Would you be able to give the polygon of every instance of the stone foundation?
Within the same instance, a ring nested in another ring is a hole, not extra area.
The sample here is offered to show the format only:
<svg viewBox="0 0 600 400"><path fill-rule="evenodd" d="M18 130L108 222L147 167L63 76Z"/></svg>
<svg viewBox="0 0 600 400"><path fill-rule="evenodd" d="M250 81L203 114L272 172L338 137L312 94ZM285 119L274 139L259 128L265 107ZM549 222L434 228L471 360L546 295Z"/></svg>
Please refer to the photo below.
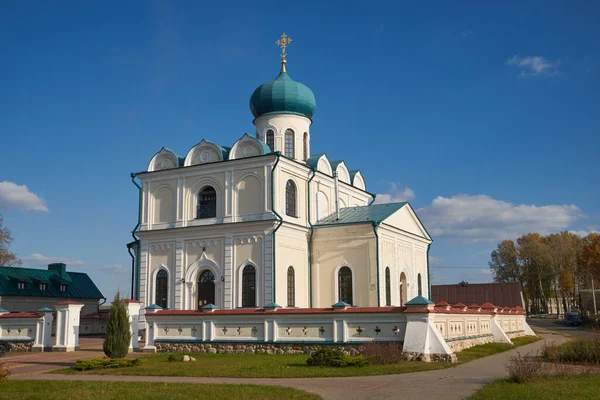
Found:
<svg viewBox="0 0 600 400"><path fill-rule="evenodd" d="M344 352L344 354L354 356L360 354L360 349L361 345L357 344L308 344L264 343L201 343L193 342L189 343L183 342L169 342L155 341L156 352L190 352L201 353L224 354L310 354L318 348L323 347L336 348Z"/></svg>
<svg viewBox="0 0 600 400"><path fill-rule="evenodd" d="M506 335L511 339L518 337L526 336L524 330L520 330L522 331L516 331L506 332Z"/></svg>
<svg viewBox="0 0 600 400"><path fill-rule="evenodd" d="M11 347L11 352L31 352L33 347L34 341L12 341L8 340L9 343Z"/></svg>
<svg viewBox="0 0 600 400"><path fill-rule="evenodd" d="M403 354L404 359L408 361L436 362L454 363L458 360L455 354L427 354L419 353L407 352Z"/></svg>
<svg viewBox="0 0 600 400"><path fill-rule="evenodd" d="M447 345L455 352L458 352L471 347L488 343L494 342L494 338L493 335L484 335L486 336L471 337L467 337L463 339L453 340L446 340Z"/></svg>

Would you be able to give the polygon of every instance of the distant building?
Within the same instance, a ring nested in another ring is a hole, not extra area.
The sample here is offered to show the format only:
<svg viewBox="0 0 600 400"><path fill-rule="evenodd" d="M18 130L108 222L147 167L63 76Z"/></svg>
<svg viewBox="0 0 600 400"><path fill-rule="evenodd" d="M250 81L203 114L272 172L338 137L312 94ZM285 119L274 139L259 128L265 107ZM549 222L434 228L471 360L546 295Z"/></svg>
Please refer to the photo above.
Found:
<svg viewBox="0 0 600 400"><path fill-rule="evenodd" d="M76 272L67 272L65 263L54 263L49 265L47 270L28 268L0 266L0 307L10 312L17 311L35 311L45 307L51 307L60 301L71 300L84 304L82 314L98 313L99 300L105 298L87 274Z"/></svg>
<svg viewBox="0 0 600 400"><path fill-rule="evenodd" d="M522 294L519 282L503 283L495 283L473 284L463 282L458 284L442 285L431 285L431 300L436 303L442 301L452 304L461 303L468 305L475 303L481 305L487 301L496 306L509 307L515 307L519 306L525 308L524 300Z"/></svg>

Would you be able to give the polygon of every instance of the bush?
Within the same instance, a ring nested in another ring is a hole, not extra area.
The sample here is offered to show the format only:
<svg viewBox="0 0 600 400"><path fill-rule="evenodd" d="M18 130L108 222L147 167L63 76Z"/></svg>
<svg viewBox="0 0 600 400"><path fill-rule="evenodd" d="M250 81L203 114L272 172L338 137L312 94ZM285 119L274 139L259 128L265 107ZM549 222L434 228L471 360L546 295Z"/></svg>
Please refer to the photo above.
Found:
<svg viewBox="0 0 600 400"><path fill-rule="evenodd" d="M544 370L543 367L543 363L541 359L528 353L522 356L519 352L516 357L511 357L506 365L506 368L512 380L517 383L522 383L530 381L535 377L543 374Z"/></svg>
<svg viewBox="0 0 600 400"><path fill-rule="evenodd" d="M169 354L168 359L169 362L175 362L182 361L182 357L181 355L173 354Z"/></svg>
<svg viewBox="0 0 600 400"><path fill-rule="evenodd" d="M567 342L558 346L555 344L551 344L543 347L543 356L547 361L554 362L600 365L600 338L594 339L580 339Z"/></svg>
<svg viewBox="0 0 600 400"><path fill-rule="evenodd" d="M373 364L378 364L382 365L391 364L395 364L403 360L402 351L402 344L395 342L373 342L369 343L366 343L361 346L361 353L372 361Z"/></svg>
<svg viewBox="0 0 600 400"><path fill-rule="evenodd" d="M7 367L3 364L0 364L0 383L7 379L7 378L10 374L10 372Z"/></svg>
<svg viewBox="0 0 600 400"><path fill-rule="evenodd" d="M109 319L107 326L107 330L103 346L104 353L111 358L124 358L128 353L131 336L129 321L125 306L121 301L119 292L118 291L111 305Z"/></svg>
<svg viewBox="0 0 600 400"><path fill-rule="evenodd" d="M352 366L362 367L371 363L370 359L361 355L352 357L346 355L341 351L337 349L327 348L320 348L313 352L307 360L307 364L313 366L343 367Z"/></svg>
<svg viewBox="0 0 600 400"><path fill-rule="evenodd" d="M140 365L143 359L137 358L128 359L124 358L112 358L108 359L104 358L95 358L97 359L83 360L77 360L74 368L79 371L93 370L100 369L121 368L132 367Z"/></svg>

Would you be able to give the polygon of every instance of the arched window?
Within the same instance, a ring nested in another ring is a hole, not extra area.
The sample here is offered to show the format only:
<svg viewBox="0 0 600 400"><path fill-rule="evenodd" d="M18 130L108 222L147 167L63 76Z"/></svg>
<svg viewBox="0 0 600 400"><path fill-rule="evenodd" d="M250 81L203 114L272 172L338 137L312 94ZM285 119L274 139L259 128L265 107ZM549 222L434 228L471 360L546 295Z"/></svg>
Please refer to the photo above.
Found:
<svg viewBox="0 0 600 400"><path fill-rule="evenodd" d="M216 198L217 198L215 189L211 186L207 186L198 194L197 211L197 219L210 218L216 217Z"/></svg>
<svg viewBox="0 0 600 400"><path fill-rule="evenodd" d="M418 291L418 295L421 296L422 296L422 282L421 275L419 272L417 279Z"/></svg>
<svg viewBox="0 0 600 400"><path fill-rule="evenodd" d="M406 275L403 271L400 276L400 284L399 288L400 290L400 305L402 306L406 303L407 299L407 291L408 293L407 286L407 280Z"/></svg>
<svg viewBox="0 0 600 400"><path fill-rule="evenodd" d="M286 184L286 215L294 217L297 217L296 202L297 191L295 183L291 180L288 180Z"/></svg>
<svg viewBox="0 0 600 400"><path fill-rule="evenodd" d="M391 285L390 272L390 268L386 266L385 274L385 278L386 302L386 306L390 306L391 304Z"/></svg>
<svg viewBox="0 0 600 400"><path fill-rule="evenodd" d="M255 268L251 264L244 267L242 274L242 307L256 307L256 272Z"/></svg>
<svg viewBox="0 0 600 400"><path fill-rule="evenodd" d="M303 160L306 161L307 161L309 157L308 142L308 134L306 131L303 136Z"/></svg>
<svg viewBox="0 0 600 400"><path fill-rule="evenodd" d="M295 151L294 140L294 131L290 129L287 129L285 133L285 156L292 158L294 158Z"/></svg>
<svg viewBox="0 0 600 400"><path fill-rule="evenodd" d="M352 277L352 272L350 268L346 266L339 269L338 276L338 300L344 302L348 304L353 305L353 300Z"/></svg>
<svg viewBox="0 0 600 400"><path fill-rule="evenodd" d="M295 274L294 269L291 265L288 269L287 274L287 306L290 307L295 307Z"/></svg>
<svg viewBox="0 0 600 400"><path fill-rule="evenodd" d="M213 272L209 270L205 270L199 275L197 284L198 288L198 307L199 309L208 304L215 304L215 286L214 282L215 278Z"/></svg>
<svg viewBox="0 0 600 400"><path fill-rule="evenodd" d="M268 145L272 153L274 150L274 131L272 130L268 130L266 134L266 144Z"/></svg>
<svg viewBox="0 0 600 400"><path fill-rule="evenodd" d="M168 274L166 270L162 269L157 273L156 279L155 296L155 304L156 304L164 309L168 308Z"/></svg>

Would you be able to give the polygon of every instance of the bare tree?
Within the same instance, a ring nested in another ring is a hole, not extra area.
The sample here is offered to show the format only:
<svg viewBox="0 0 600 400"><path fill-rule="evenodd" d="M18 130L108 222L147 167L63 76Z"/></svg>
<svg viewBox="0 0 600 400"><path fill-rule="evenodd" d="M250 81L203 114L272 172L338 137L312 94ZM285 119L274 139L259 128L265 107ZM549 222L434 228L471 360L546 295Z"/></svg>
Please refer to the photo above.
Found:
<svg viewBox="0 0 600 400"><path fill-rule="evenodd" d="M21 265L21 260L17 258L15 254L11 252L9 247L13 240L11 232L8 228L3 226L3 218L0 213L0 266L14 266Z"/></svg>

